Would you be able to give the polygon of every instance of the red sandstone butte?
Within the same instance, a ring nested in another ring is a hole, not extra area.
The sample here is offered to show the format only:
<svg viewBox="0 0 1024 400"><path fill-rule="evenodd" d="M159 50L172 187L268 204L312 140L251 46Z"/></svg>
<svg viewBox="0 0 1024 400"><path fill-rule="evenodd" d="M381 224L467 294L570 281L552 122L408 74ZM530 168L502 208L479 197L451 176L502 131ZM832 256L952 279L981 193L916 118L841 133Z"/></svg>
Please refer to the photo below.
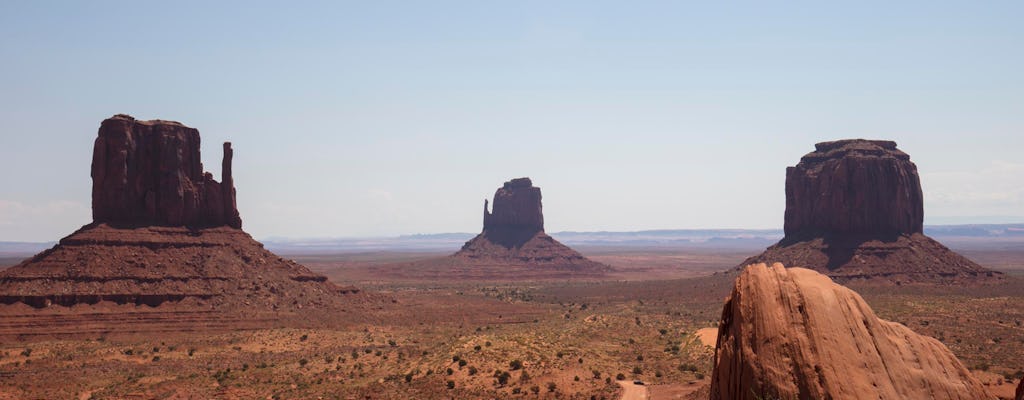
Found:
<svg viewBox="0 0 1024 400"><path fill-rule="evenodd" d="M56 246L0 273L0 305L24 304L36 308L63 308L73 313L76 305L146 306L180 305L184 308L282 311L340 305L340 294L356 293L358 289L338 287L301 265L271 253L241 229L241 219L236 207L231 167L233 152L229 142L224 144L221 183L204 173L200 159L200 136L197 130L173 121L139 121L127 115L117 115L102 122L94 147L92 166L94 221L61 240Z"/></svg>
<svg viewBox="0 0 1024 400"><path fill-rule="evenodd" d="M486 199L484 207L483 232L466 243L452 258L482 265L513 265L552 270L572 271L580 273L595 273L609 271L609 267L586 258L576 251L564 245L545 233L541 190L533 185L529 178L517 178L507 182L495 192L492 211L488 211Z"/></svg>
<svg viewBox="0 0 1024 400"><path fill-rule="evenodd" d="M989 270L958 254L922 233L923 219L923 195L916 165L891 141L854 139L820 143L795 166L786 169L786 184L785 237L761 254L747 259L738 268L754 263L774 263L809 268L823 273L840 282L867 281L878 283L956 283L986 281L1002 279L1002 273Z"/></svg>
<svg viewBox="0 0 1024 400"><path fill-rule="evenodd" d="M173 121L140 121L126 115L117 115L102 122L94 146L91 174L93 181L93 218L95 222L134 226L154 225L203 227L226 226L240 229L242 224L236 205L231 166L233 153L230 143L224 143L221 182L215 181L210 173L204 172L200 158L200 136L198 130Z"/></svg>

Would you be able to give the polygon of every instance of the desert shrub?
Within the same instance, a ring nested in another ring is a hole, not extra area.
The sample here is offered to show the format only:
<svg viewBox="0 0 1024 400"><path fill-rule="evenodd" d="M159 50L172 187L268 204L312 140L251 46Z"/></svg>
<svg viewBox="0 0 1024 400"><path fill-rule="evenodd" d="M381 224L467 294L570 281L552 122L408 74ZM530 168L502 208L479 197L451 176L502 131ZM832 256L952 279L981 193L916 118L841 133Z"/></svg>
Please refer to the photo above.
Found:
<svg viewBox="0 0 1024 400"><path fill-rule="evenodd" d="M491 347L492 345L493 344L489 341L486 341L485 344L486 347Z"/></svg>
<svg viewBox="0 0 1024 400"><path fill-rule="evenodd" d="M471 376L475 375L478 373L478 369L476 367L472 366L470 366L468 370L468 374Z"/></svg>
<svg viewBox="0 0 1024 400"><path fill-rule="evenodd" d="M460 359L461 358L457 355L453 355L452 358L452 362L458 362Z"/></svg>
<svg viewBox="0 0 1024 400"><path fill-rule="evenodd" d="M482 347L479 345L477 345L473 347L474 351L481 351Z"/></svg>
<svg viewBox="0 0 1024 400"><path fill-rule="evenodd" d="M601 372L596 370L592 370L592 372L594 379L600 379L601 377Z"/></svg>
<svg viewBox="0 0 1024 400"><path fill-rule="evenodd" d="M548 382L546 385L548 392L554 392L557 388L557 387L556 383L552 382Z"/></svg>
<svg viewBox="0 0 1024 400"><path fill-rule="evenodd" d="M304 334L300 336L300 341L304 341L303 342L308 340L308 335L306 334Z"/></svg>
<svg viewBox="0 0 1024 400"><path fill-rule="evenodd" d="M464 359L460 359L458 362L458 364L460 368L465 366L467 365L467 361Z"/></svg>
<svg viewBox="0 0 1024 400"><path fill-rule="evenodd" d="M574 381L578 381L576 382L580 381L580 377L578 376L574 376Z"/></svg>
<svg viewBox="0 0 1024 400"><path fill-rule="evenodd" d="M632 371L634 375L640 375L642 374L642 370L640 366L635 366Z"/></svg>
<svg viewBox="0 0 1024 400"><path fill-rule="evenodd" d="M304 358L303 358L299 360L299 365L302 366L306 366L308 364L308 360Z"/></svg>
<svg viewBox="0 0 1024 400"><path fill-rule="evenodd" d="M529 382L532 378L529 373L525 370L524 369L522 373L520 376L520 381L523 382Z"/></svg>
<svg viewBox="0 0 1024 400"><path fill-rule="evenodd" d="M31 354L33 350L30 348L25 348L21 353L21 355L25 357L29 357Z"/></svg>
<svg viewBox="0 0 1024 400"><path fill-rule="evenodd" d="M618 373L616 376L616 380L625 380L625 375L622 373Z"/></svg>
<svg viewBox="0 0 1024 400"><path fill-rule="evenodd" d="M530 391L535 394L535 395L539 393L540 389L540 387L536 385L534 385L530 387Z"/></svg>
<svg viewBox="0 0 1024 400"><path fill-rule="evenodd" d="M455 387L455 382L451 380L448 380L446 383L447 388L450 389L454 389Z"/></svg>
<svg viewBox="0 0 1024 400"><path fill-rule="evenodd" d="M503 371L497 378L498 383L501 385L506 385L511 377L510 373L506 371Z"/></svg>
<svg viewBox="0 0 1024 400"><path fill-rule="evenodd" d="M639 355L637 355L636 360L639 361L643 361L644 359L643 355L641 354Z"/></svg>
<svg viewBox="0 0 1024 400"><path fill-rule="evenodd" d="M509 365L511 370L517 370L522 369L523 365L522 361L517 359L513 360L509 363Z"/></svg>
<svg viewBox="0 0 1024 400"><path fill-rule="evenodd" d="M668 330L663 328L658 330L660 335L664 335L667 334Z"/></svg>
<svg viewBox="0 0 1024 400"><path fill-rule="evenodd" d="M447 368L446 370L446 374L449 375L453 375L454 371L452 368Z"/></svg>
<svg viewBox="0 0 1024 400"><path fill-rule="evenodd" d="M660 378L663 376L661 371L656 371L655 373L655 377Z"/></svg>
<svg viewBox="0 0 1024 400"><path fill-rule="evenodd" d="M404 379L406 383L410 383L411 382L413 378L413 374L411 373L409 373L405 375Z"/></svg>

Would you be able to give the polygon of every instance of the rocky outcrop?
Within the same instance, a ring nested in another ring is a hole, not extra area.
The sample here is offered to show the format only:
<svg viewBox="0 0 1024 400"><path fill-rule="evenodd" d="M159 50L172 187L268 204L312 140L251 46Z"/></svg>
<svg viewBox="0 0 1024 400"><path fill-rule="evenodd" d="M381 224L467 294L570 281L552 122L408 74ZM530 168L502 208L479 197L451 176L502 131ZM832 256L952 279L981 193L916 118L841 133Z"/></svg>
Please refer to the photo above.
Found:
<svg viewBox="0 0 1024 400"><path fill-rule="evenodd" d="M230 142L224 144L221 182L214 181L212 174L204 172L200 158L200 138L199 131L176 122L158 120L140 121L126 115L117 115L102 122L94 144L92 168L93 190L93 222L135 226L157 225L201 227L226 226L241 229L241 220L236 207L231 165L233 153Z"/></svg>
<svg viewBox="0 0 1024 400"><path fill-rule="evenodd" d="M129 116L118 115L103 122L94 146L92 169L94 222L64 238L54 247L0 273L0 305L20 303L39 308L104 303L159 306L169 303L185 303L206 308L286 311L310 307L338 305L340 294L355 293L355 289L338 287L300 264L275 256L241 229L232 177L232 151L230 143L225 142L221 183L213 180L211 174L203 172L199 158L200 132L174 121L138 121Z"/></svg>
<svg viewBox="0 0 1024 400"><path fill-rule="evenodd" d="M819 236L823 234L876 234L880 235L922 233L923 215L923 198L917 169L907 154L897 149L895 142L889 141L855 139L820 143L815 145L815 151L803 156L797 166L786 168L786 195L785 230L786 236Z"/></svg>
<svg viewBox="0 0 1024 400"><path fill-rule="evenodd" d="M525 230L537 232L544 230L544 225L542 209L542 198L540 188L533 186L530 178L523 177L506 182L495 192L493 204L493 212L487 211L487 203L485 199L484 220L484 230L495 230L510 229Z"/></svg>
<svg viewBox="0 0 1024 400"><path fill-rule="evenodd" d="M786 183L785 237L761 254L747 259L736 270L753 263L779 263L818 270L841 282L862 281L899 284L917 282L940 283L958 283L983 280L1002 279L1002 274L985 268L954 252L922 233L923 213L923 197L917 169L907 154L897 149L895 142L874 140L854 139L820 143L795 166L787 168Z"/></svg>
<svg viewBox="0 0 1024 400"><path fill-rule="evenodd" d="M732 294L726 301L720 322L711 387L711 399L903 399L994 399L942 343L935 339L917 334L901 324L880 320L858 294L833 282L826 276L807 269L755 264L746 268L736 280Z"/></svg>
<svg viewBox="0 0 1024 400"><path fill-rule="evenodd" d="M488 203L484 201L483 232L469 241L450 258L479 266L527 266L538 269L570 271L582 274L601 273L610 270L608 266L589 260L576 251L564 245L545 233L540 188L533 186L530 178L517 178L504 183L495 193L491 212L487 209Z"/></svg>

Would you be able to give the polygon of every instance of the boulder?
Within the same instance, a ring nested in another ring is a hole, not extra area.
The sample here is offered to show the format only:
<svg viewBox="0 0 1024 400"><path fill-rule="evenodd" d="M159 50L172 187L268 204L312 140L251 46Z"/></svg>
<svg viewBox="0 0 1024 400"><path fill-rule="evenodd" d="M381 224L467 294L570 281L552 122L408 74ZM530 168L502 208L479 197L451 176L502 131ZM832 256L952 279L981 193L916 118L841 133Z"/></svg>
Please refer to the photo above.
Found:
<svg viewBox="0 0 1024 400"><path fill-rule="evenodd" d="M747 267L738 277L724 307L719 327L711 387L711 399L759 399L763 398L800 399L990 399L994 398L942 343L933 338L917 334L904 325L879 319L860 296L817 272L801 268L786 268L782 265L753 264Z"/></svg>

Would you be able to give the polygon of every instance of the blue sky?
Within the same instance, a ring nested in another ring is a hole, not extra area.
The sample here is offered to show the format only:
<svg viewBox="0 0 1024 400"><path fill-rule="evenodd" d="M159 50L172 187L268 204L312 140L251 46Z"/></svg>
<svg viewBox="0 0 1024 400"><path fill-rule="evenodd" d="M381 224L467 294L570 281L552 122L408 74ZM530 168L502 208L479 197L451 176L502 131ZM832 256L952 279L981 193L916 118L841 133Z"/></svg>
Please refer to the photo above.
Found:
<svg viewBox="0 0 1024 400"><path fill-rule="evenodd" d="M205 168L219 175L220 142L233 141L239 206L247 230L257 237L367 236L479 230L481 202L508 178L530 176L543 190L547 230L631 230L665 228L769 228L782 226L784 170L821 141L853 137L895 139L919 167L925 192L926 223L1022 221L1024 207L1024 2L860 2L842 5L837 2L730 2L333 2L286 5L279 2L50 2L6 1L0 9L0 240L54 240L89 222L91 144L101 120L117 113L180 121L202 131Z"/></svg>

